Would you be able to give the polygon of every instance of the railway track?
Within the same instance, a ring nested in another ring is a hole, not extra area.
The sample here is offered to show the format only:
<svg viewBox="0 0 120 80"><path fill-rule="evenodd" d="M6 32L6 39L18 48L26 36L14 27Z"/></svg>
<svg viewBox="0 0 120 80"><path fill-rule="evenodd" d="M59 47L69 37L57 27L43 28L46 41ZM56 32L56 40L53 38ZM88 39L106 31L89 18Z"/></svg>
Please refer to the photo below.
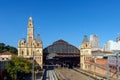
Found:
<svg viewBox="0 0 120 80"><path fill-rule="evenodd" d="M58 80L57 76L56 75L54 70L47 70L46 73L46 79L44 80Z"/></svg>
<svg viewBox="0 0 120 80"><path fill-rule="evenodd" d="M90 73L81 69L73 68L75 69L61 68L56 68L58 69L50 70L46 70L46 78L43 79L46 80L107 80L105 77L96 75L93 75L93 73Z"/></svg>
<svg viewBox="0 0 120 80"><path fill-rule="evenodd" d="M55 71L55 72L58 78L58 80L71 80L69 76L68 78L67 74L69 73L65 72L64 73L58 70L58 69L56 70Z"/></svg>
<svg viewBox="0 0 120 80"><path fill-rule="evenodd" d="M70 69L67 68L63 69L56 69L55 72L58 78L58 80L96 80L92 78L79 72L74 70L75 69Z"/></svg>

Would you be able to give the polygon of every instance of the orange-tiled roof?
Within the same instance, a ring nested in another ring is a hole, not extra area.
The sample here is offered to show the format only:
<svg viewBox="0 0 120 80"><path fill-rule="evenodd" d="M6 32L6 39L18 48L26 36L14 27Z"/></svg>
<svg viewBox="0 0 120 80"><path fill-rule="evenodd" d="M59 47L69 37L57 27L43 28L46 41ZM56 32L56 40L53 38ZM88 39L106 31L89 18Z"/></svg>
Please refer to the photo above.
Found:
<svg viewBox="0 0 120 80"><path fill-rule="evenodd" d="M108 54L112 54L112 52L107 51L103 51L103 53Z"/></svg>
<svg viewBox="0 0 120 80"><path fill-rule="evenodd" d="M7 51L8 52L4 52L0 54L2 55L12 55L12 53L11 53Z"/></svg>
<svg viewBox="0 0 120 80"><path fill-rule="evenodd" d="M100 64L103 65L108 63L108 60L106 59L96 59L96 64Z"/></svg>
<svg viewBox="0 0 120 80"><path fill-rule="evenodd" d="M97 52L103 52L100 50L93 50L92 53Z"/></svg>
<svg viewBox="0 0 120 80"><path fill-rule="evenodd" d="M108 51L103 51L99 50L95 50L91 52L93 53L100 52L106 54L112 54L112 52Z"/></svg>
<svg viewBox="0 0 120 80"><path fill-rule="evenodd" d="M96 62L95 63L90 61L84 63L93 64L105 65L109 62L108 61L107 59L96 59Z"/></svg>

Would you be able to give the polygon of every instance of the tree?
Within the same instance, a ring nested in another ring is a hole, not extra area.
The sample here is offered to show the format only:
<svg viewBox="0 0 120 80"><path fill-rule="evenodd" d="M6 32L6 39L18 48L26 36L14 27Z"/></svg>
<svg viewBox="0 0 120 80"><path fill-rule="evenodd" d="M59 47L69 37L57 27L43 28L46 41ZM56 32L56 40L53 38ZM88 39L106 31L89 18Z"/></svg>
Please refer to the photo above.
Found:
<svg viewBox="0 0 120 80"><path fill-rule="evenodd" d="M8 51L14 54L17 54L17 49L14 47L8 45L6 46L5 47L6 51Z"/></svg>
<svg viewBox="0 0 120 80"><path fill-rule="evenodd" d="M8 74L9 72L9 76L14 80L19 80L19 78L25 77L25 74L27 74L31 72L32 67L32 63L28 62L28 60L23 58L16 57L12 57L10 63L9 61L6 65L6 70ZM19 77L18 78L18 76L19 76Z"/></svg>
<svg viewBox="0 0 120 80"><path fill-rule="evenodd" d="M0 53L4 51L5 49L5 44L4 43L0 43Z"/></svg>
<svg viewBox="0 0 120 80"><path fill-rule="evenodd" d="M7 45L7 47L4 43L0 43L0 53L7 51L13 53L13 54L17 54L18 51L17 50L15 47Z"/></svg>

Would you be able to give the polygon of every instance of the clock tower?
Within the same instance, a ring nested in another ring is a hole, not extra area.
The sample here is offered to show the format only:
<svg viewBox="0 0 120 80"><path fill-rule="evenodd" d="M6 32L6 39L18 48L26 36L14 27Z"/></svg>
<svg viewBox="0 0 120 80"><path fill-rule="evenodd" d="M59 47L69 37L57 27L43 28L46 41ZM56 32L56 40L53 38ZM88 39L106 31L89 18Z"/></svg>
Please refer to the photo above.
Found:
<svg viewBox="0 0 120 80"><path fill-rule="evenodd" d="M27 39L28 43L31 43L34 39L34 30L32 17L30 17L28 22L28 26Z"/></svg>
<svg viewBox="0 0 120 80"><path fill-rule="evenodd" d="M33 20L31 16L28 21L27 34L27 42L26 39L21 39L18 43L18 56L31 59L31 58L35 57L34 58L36 62L36 64L37 62L42 69L43 67L43 53L42 42L40 38L40 34L38 34L36 38L34 35L34 29Z"/></svg>

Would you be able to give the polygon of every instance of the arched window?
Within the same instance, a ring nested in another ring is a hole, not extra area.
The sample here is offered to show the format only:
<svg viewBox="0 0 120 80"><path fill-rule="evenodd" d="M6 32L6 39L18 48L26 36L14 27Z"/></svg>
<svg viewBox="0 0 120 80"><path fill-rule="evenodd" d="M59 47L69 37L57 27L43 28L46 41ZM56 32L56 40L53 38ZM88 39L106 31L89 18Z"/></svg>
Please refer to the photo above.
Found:
<svg viewBox="0 0 120 80"><path fill-rule="evenodd" d="M32 53L33 56L34 52L34 50Z"/></svg>
<svg viewBox="0 0 120 80"><path fill-rule="evenodd" d="M39 43L37 43L37 46L39 46Z"/></svg>
<svg viewBox="0 0 120 80"><path fill-rule="evenodd" d="M21 55L23 56L24 52L23 50Z"/></svg>
<svg viewBox="0 0 120 80"><path fill-rule="evenodd" d="M29 55L29 51L27 49L27 55Z"/></svg>
<svg viewBox="0 0 120 80"><path fill-rule="evenodd" d="M87 49L87 45L86 43L86 47Z"/></svg>

